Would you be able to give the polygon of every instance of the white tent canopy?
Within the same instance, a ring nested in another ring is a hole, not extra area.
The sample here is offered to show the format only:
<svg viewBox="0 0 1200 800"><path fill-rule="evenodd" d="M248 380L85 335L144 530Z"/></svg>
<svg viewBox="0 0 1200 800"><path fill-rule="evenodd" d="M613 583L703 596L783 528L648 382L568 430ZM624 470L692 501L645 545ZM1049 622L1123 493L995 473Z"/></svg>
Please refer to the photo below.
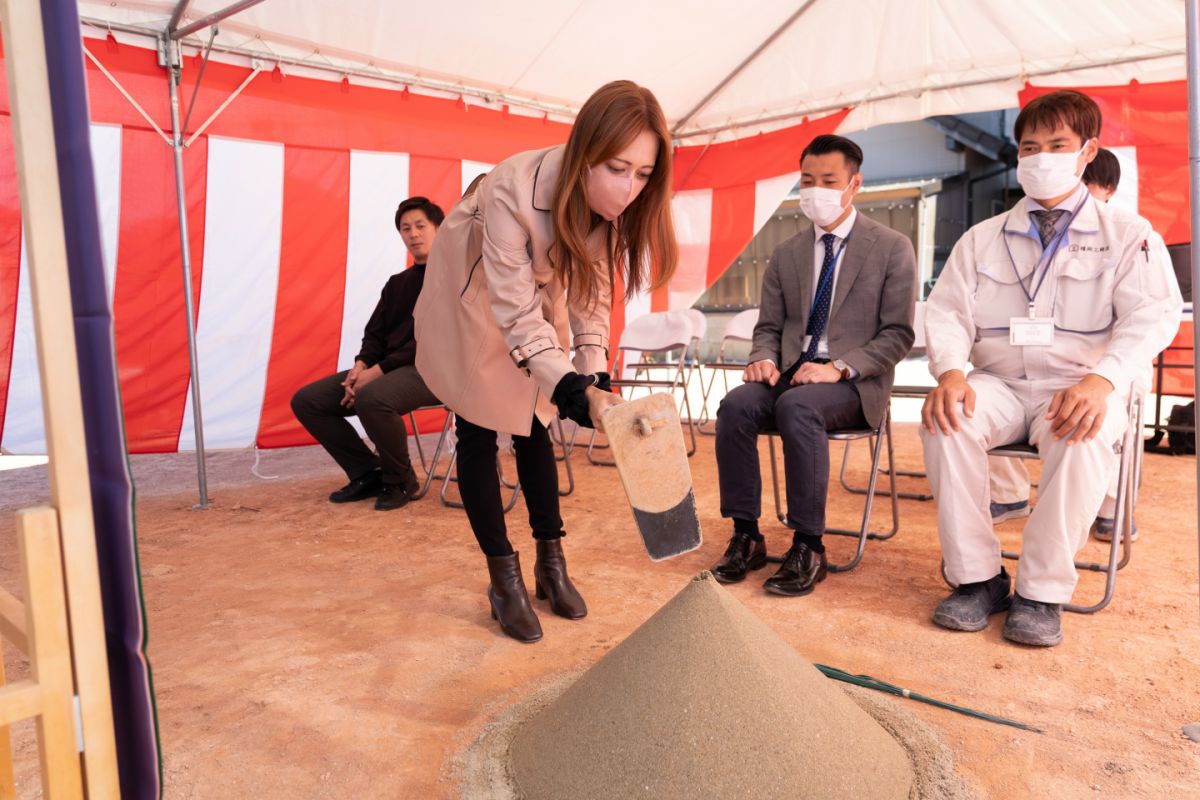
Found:
<svg viewBox="0 0 1200 800"><path fill-rule="evenodd" d="M1184 3L1178 0L759 0L731 5L724 1L650 2L643 0L524 0L508 3L462 0L448 4L370 0L243 0L196 0L187 4L180 27L233 5L250 5L220 23L214 50L224 58L249 58L335 79L403 81L418 91L459 94L472 102L508 103L513 109L568 118L597 86L615 78L629 78L654 89L680 139L692 143L749 135L849 106L855 109L843 129L854 130L892 122L1010 107L1026 81L1049 85L1108 85L1182 79L1185 75ZM80 13L94 30L162 32L178 5L177 0L79 0ZM208 28L185 40L197 45L207 41Z"/></svg>

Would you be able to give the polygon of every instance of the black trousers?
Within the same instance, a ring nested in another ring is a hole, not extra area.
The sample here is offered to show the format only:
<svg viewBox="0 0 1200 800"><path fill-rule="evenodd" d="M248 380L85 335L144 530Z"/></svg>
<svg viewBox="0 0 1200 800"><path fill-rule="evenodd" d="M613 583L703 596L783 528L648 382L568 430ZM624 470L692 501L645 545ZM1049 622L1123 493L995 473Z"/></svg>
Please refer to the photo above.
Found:
<svg viewBox="0 0 1200 800"><path fill-rule="evenodd" d="M483 552L490 557L512 555L513 549L508 539L497 463L497 432L476 425L458 416L456 420L457 448L457 469L462 500L473 532ZM558 474L553 445L546 428L534 417L529 436L513 436L518 476L525 499L534 539L551 540L563 536L558 489Z"/></svg>
<svg viewBox="0 0 1200 800"><path fill-rule="evenodd" d="M412 486L416 479L409 455L404 416L414 409L439 402L425 385L414 365L396 368L374 380L357 393L353 409L339 405L345 391L341 384L347 373L341 372L318 380L298 390L291 400L292 411L304 427L330 454L351 480L358 479L372 470L382 468L385 483ZM357 414L379 455L373 453L346 418Z"/></svg>
<svg viewBox="0 0 1200 800"><path fill-rule="evenodd" d="M731 390L721 402L718 412L716 452L720 487L720 508L722 517L757 520L761 514L762 487L757 444L759 431L773 423L782 442L784 461L788 523L799 533L819 536L826 530L825 513L830 464L827 430L867 426L858 392L851 382L787 386L782 378L775 388L762 383L748 383Z"/></svg>

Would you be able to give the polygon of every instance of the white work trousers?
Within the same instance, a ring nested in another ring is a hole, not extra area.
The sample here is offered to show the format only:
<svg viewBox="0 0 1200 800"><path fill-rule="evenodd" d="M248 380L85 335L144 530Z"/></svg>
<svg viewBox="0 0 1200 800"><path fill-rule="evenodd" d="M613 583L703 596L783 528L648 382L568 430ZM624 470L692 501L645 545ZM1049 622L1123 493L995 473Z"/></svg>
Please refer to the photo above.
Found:
<svg viewBox="0 0 1200 800"><path fill-rule="evenodd" d="M991 456L989 461L991 500L996 503L1011 504L1030 500L1031 479L1023 459L995 456ZM1098 516L1109 519L1115 518L1116 498L1118 491L1118 470L1114 470L1110 485L1101 506ZM1119 456L1114 454L1114 458L1119 461Z"/></svg>
<svg viewBox="0 0 1200 800"><path fill-rule="evenodd" d="M1119 462L1113 453L1128 424L1121 392L1109 394L1107 414L1099 434L1091 441L1070 445L1051 436L1051 421L1043 418L1054 393L1073 385L1076 381L1007 379L974 370L967 378L976 395L975 412L969 419L958 407L959 431L950 434L921 432L926 468L937 503L939 536L948 579L956 584L984 581L1000 573L1001 545L994 532L989 509L991 500L987 451L991 448L1027 439L1037 447L1043 463L1038 502L1025 526L1015 590L1024 598L1047 603L1069 603L1077 581L1073 557L1084 544Z"/></svg>

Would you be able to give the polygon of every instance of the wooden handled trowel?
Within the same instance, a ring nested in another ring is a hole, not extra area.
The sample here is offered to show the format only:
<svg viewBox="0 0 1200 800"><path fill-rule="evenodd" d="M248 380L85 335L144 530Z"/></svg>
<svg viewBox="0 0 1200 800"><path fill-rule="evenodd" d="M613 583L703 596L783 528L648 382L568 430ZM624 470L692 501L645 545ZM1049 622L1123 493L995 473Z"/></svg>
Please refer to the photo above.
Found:
<svg viewBox="0 0 1200 800"><path fill-rule="evenodd" d="M702 539L692 486L692 480L680 421L672 394L660 393L611 407L603 414L602 423L638 528L650 558L656 561L683 554L699 547Z"/></svg>

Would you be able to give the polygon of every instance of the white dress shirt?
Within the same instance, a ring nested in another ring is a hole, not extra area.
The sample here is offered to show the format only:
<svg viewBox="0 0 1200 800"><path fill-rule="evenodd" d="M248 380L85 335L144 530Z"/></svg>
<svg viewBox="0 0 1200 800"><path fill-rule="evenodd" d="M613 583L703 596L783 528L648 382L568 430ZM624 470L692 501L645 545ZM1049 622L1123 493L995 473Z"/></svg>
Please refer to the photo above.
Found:
<svg viewBox="0 0 1200 800"><path fill-rule="evenodd" d="M826 230L814 223L814 252L812 285L813 293L809 299L810 305L814 302L819 285L822 267L824 262L826 249L822 237L828 233L834 235L833 250L836 259L832 278L831 297L835 296L838 277L845 252L839 255L839 251L853 227L858 213L856 208L851 206L850 213L843 222L831 230ZM818 343L816 354L818 358L829 358L828 343L828 323ZM806 335L802 344L803 349L807 350L811 341L811 336Z"/></svg>

